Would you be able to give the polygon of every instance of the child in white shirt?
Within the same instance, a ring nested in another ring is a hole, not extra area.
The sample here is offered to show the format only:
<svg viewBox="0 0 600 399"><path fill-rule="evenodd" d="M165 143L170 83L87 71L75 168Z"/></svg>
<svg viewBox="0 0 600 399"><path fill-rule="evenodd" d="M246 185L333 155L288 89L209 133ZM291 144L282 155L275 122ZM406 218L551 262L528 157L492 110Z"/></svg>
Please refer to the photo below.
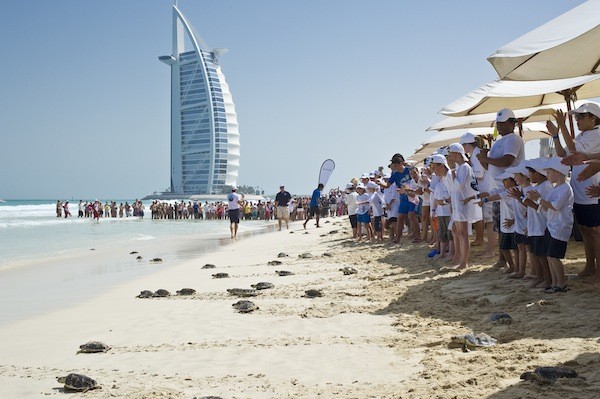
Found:
<svg viewBox="0 0 600 399"><path fill-rule="evenodd" d="M364 183L358 183L356 188L358 195L356 199L357 211L357 232L358 242L362 242L362 229L364 228L366 232L367 237L367 241L371 241L371 232L369 228L370 221L371 221L369 213L370 205L370 197L368 193L366 193L366 189Z"/></svg>

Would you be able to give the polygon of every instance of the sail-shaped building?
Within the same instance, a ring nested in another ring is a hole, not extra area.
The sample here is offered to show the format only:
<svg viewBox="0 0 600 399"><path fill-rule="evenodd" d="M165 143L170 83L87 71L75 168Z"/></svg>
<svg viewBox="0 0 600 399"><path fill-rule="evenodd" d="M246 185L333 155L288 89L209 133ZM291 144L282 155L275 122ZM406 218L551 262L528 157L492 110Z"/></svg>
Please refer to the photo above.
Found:
<svg viewBox="0 0 600 399"><path fill-rule="evenodd" d="M182 13L175 4L173 8L173 47L171 55L162 56L158 59L171 67L171 182L170 189L172 194L192 195L197 194L220 194L226 186L236 184L239 166L240 146L237 116L229 88L219 64L219 56L225 52L224 48L209 50ZM186 37L191 46L186 50Z"/></svg>

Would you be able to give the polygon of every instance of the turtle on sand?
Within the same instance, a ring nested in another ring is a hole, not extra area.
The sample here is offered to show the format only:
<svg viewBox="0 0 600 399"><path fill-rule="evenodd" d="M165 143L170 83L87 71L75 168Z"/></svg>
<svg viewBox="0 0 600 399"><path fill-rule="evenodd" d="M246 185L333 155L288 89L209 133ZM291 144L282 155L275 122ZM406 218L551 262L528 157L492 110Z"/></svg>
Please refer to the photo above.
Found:
<svg viewBox="0 0 600 399"><path fill-rule="evenodd" d="M307 252L307 253L300 254L299 257L300 258L305 259L314 257L313 256L312 254Z"/></svg>
<svg viewBox="0 0 600 399"><path fill-rule="evenodd" d="M286 253L282 252L278 254L278 258L286 257L290 256Z"/></svg>
<svg viewBox="0 0 600 399"><path fill-rule="evenodd" d="M213 274L212 277L216 279L223 278L227 278L230 276L226 273L215 273L217 274Z"/></svg>
<svg viewBox="0 0 600 399"><path fill-rule="evenodd" d="M339 271L342 271L344 275L346 275L357 274L357 270L351 267L342 267L344 268L340 268Z"/></svg>
<svg viewBox="0 0 600 399"><path fill-rule="evenodd" d="M268 262L268 265L271 266L281 265L282 263L283 262L276 260L275 260Z"/></svg>
<svg viewBox="0 0 600 399"><path fill-rule="evenodd" d="M136 260L142 260L143 259L141 255L140 257L139 254L136 258Z"/></svg>
<svg viewBox="0 0 600 399"><path fill-rule="evenodd" d="M170 296L170 292L164 289L160 289L156 291L153 296L156 297L168 297Z"/></svg>
<svg viewBox="0 0 600 399"><path fill-rule="evenodd" d="M131 251L130 253L131 255L138 254L138 252L136 251Z"/></svg>
<svg viewBox="0 0 600 399"><path fill-rule="evenodd" d="M458 336L453 336L449 345L450 348L460 347L466 352L473 349L477 347L487 347L495 345L497 342L495 339L483 333L476 334L472 333Z"/></svg>
<svg viewBox="0 0 600 399"><path fill-rule="evenodd" d="M233 289L227 289L227 292L232 295L240 297L248 297L257 296L259 292L255 289L231 288Z"/></svg>
<svg viewBox="0 0 600 399"><path fill-rule="evenodd" d="M212 396L204 396L200 397L195 397L192 399L223 399L222 397Z"/></svg>
<svg viewBox="0 0 600 399"><path fill-rule="evenodd" d="M330 254L332 253L327 252L323 253L323 256L326 257L331 257L334 255Z"/></svg>
<svg viewBox="0 0 600 399"><path fill-rule="evenodd" d="M204 264L206 265L202 266L202 269L213 269L217 267L213 264Z"/></svg>
<svg viewBox="0 0 600 399"><path fill-rule="evenodd" d="M489 318L491 322L498 324L511 324L513 320L512 321L512 317L509 314L505 313L494 313Z"/></svg>
<svg viewBox="0 0 600 399"><path fill-rule="evenodd" d="M328 233L330 234L334 234L338 233L338 230L332 230Z"/></svg>
<svg viewBox="0 0 600 399"><path fill-rule="evenodd" d="M525 380L536 382L540 384L550 384L554 383L557 379L562 378L581 378L575 370L567 367L558 367L548 366L546 367L538 367L532 372L526 372L521 374L520 379Z"/></svg>
<svg viewBox="0 0 600 399"><path fill-rule="evenodd" d="M89 341L84 344L80 345L80 349L77 353L77 354L82 353L95 353L106 352L111 349L111 347L104 343L99 341Z"/></svg>
<svg viewBox="0 0 600 399"><path fill-rule="evenodd" d="M231 305L239 312L242 313L248 313L253 311L259 309L253 302L245 300L241 300Z"/></svg>
<svg viewBox="0 0 600 399"><path fill-rule="evenodd" d="M319 290L309 289L311 290L306 290L305 293L304 297L309 298L323 297L323 293Z"/></svg>
<svg viewBox="0 0 600 399"><path fill-rule="evenodd" d="M150 259L150 262L153 263L158 263L162 262L162 259L160 258L154 258Z"/></svg>
<svg viewBox="0 0 600 399"><path fill-rule="evenodd" d="M194 295L196 292L196 290L191 288L183 288L180 290L175 292L181 296L185 296Z"/></svg>
<svg viewBox="0 0 600 399"><path fill-rule="evenodd" d="M274 271L280 276L287 276L294 275L294 273L290 271L285 271L281 270L283 271Z"/></svg>
<svg viewBox="0 0 600 399"><path fill-rule="evenodd" d="M146 290L144 290L140 292L140 294L136 297L139 298L150 298L154 296L154 293L152 291Z"/></svg>
<svg viewBox="0 0 600 399"><path fill-rule="evenodd" d="M260 282L258 283L250 286L253 288L257 290L261 290L274 288L274 286L272 283L266 282Z"/></svg>
<svg viewBox="0 0 600 399"><path fill-rule="evenodd" d="M102 387L98 385L96 381L91 378L81 374L72 373L64 377L57 377L57 381L64 384L64 389L67 391L75 391L86 392L93 389L101 389Z"/></svg>

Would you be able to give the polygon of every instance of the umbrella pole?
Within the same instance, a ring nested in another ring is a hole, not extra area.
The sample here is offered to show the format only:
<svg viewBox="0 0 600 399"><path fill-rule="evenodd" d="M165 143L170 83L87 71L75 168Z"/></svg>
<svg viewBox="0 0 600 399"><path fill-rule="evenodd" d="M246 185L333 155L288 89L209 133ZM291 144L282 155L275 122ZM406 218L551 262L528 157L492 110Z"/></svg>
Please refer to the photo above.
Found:
<svg viewBox="0 0 600 399"><path fill-rule="evenodd" d="M518 128L520 137L522 138L523 136L523 131L522 122L520 118L517 123Z"/></svg>

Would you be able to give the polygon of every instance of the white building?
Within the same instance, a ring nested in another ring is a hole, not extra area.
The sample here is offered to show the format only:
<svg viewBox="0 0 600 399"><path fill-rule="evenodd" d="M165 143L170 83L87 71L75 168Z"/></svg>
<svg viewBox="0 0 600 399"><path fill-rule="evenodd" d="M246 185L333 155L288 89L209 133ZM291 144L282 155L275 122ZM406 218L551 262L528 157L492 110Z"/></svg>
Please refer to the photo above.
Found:
<svg viewBox="0 0 600 399"><path fill-rule="evenodd" d="M225 186L236 184L239 169L240 147L237 117L232 97L219 64L219 56L227 50L221 49L208 49L199 45L204 43L175 4L173 10L173 47L171 55L162 56L158 59L171 66L171 182L170 189L173 194L220 194ZM193 48L185 49L186 37Z"/></svg>

